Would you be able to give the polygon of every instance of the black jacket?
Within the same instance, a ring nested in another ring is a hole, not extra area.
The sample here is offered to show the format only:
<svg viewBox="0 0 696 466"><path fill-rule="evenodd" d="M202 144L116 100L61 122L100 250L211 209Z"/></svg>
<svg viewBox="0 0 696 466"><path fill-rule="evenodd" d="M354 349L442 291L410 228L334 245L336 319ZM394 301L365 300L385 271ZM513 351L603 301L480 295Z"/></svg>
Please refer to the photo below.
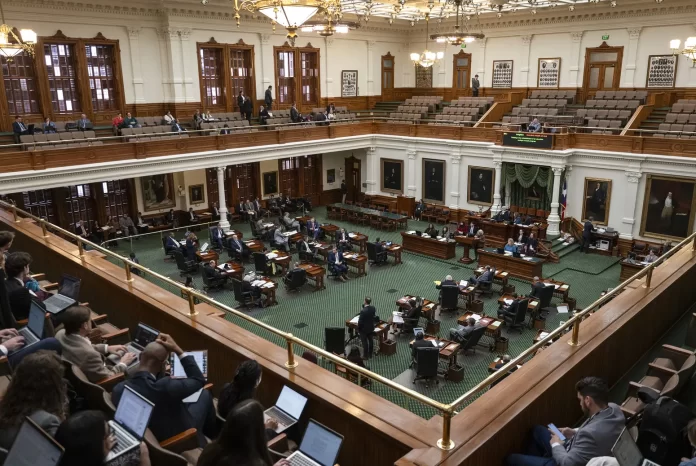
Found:
<svg viewBox="0 0 696 466"><path fill-rule="evenodd" d="M457 286L457 284L455 281L451 280L445 280L441 282L440 285L436 285L436 289L440 289L444 286Z"/></svg>
<svg viewBox="0 0 696 466"><path fill-rule="evenodd" d="M536 284L532 284L532 287L531 296L536 297L540 297L541 292L546 286L545 284L541 282L537 282Z"/></svg>
<svg viewBox="0 0 696 466"><path fill-rule="evenodd" d="M595 229L592 223L589 220L585 222L582 236L586 238L590 238L592 232L596 230Z"/></svg>
<svg viewBox="0 0 696 466"><path fill-rule="evenodd" d="M0 268L0 328L4 329L9 328L16 328L17 326L16 320L12 313L7 289L5 285L5 281L6 275L4 269Z"/></svg>
<svg viewBox="0 0 696 466"><path fill-rule="evenodd" d="M28 289L18 282L15 278L10 278L5 281L6 288L11 310L14 317L17 320L27 319L31 308L32 296Z"/></svg>
<svg viewBox="0 0 696 466"><path fill-rule="evenodd" d="M193 356L186 356L180 360L188 378L174 379L168 376L157 379L151 373L143 371L138 372L130 379L117 385L112 392L112 401L117 407L125 384L150 401L155 405L149 424L150 429L159 441L165 440L190 428L196 427L193 419L182 400L204 387L205 380Z"/></svg>
<svg viewBox="0 0 696 466"><path fill-rule="evenodd" d="M291 121L295 123L300 121L300 115L298 111L295 107L291 107L290 111L290 115Z"/></svg>
<svg viewBox="0 0 696 466"><path fill-rule="evenodd" d="M416 356L418 348L428 348L428 347L432 348L434 347L431 342L432 341L428 340L423 339L423 340L415 340L412 346L412 358L416 360Z"/></svg>
<svg viewBox="0 0 696 466"><path fill-rule="evenodd" d="M244 112L244 106L245 98L242 96L238 96L237 98L237 102L240 112Z"/></svg>
<svg viewBox="0 0 696 466"><path fill-rule="evenodd" d="M266 106L269 107L272 105L273 99L271 91L268 88L265 92L265 94L264 101Z"/></svg>
<svg viewBox="0 0 696 466"><path fill-rule="evenodd" d="M375 319L376 315L376 311L375 307L371 305L366 305L368 306L364 306L360 313L358 323L358 329L359 333L364 334L370 334L374 333Z"/></svg>
<svg viewBox="0 0 696 466"><path fill-rule="evenodd" d="M210 279L221 279L224 277L223 276L220 272L220 271L213 267L208 264L206 264L203 268L206 277Z"/></svg>

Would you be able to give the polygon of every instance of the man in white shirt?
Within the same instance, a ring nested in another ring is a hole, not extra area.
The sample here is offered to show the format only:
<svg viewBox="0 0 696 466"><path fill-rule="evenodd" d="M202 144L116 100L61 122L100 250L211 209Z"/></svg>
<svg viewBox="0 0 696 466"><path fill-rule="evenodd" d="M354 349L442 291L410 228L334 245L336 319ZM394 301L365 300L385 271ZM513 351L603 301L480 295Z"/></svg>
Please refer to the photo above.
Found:
<svg viewBox="0 0 696 466"><path fill-rule="evenodd" d="M90 381L94 383L122 372L126 372L129 366L137 357L135 353L129 353L124 345L93 345L87 337L92 330L91 325L90 310L83 306L72 306L62 313L61 320L65 327L56 333L56 338L60 343L63 349L63 357L77 366L82 370ZM121 356L119 363L112 367L105 364L104 356L110 354L117 354Z"/></svg>
<svg viewBox="0 0 696 466"><path fill-rule="evenodd" d="M148 232L149 228L149 226L145 221L142 216L142 212L138 212L136 220L137 220L137 224L136 226L140 234Z"/></svg>
<svg viewBox="0 0 696 466"><path fill-rule="evenodd" d="M198 221L198 217L193 210L193 209L191 206L188 211L189 219L190 222L193 223Z"/></svg>
<svg viewBox="0 0 696 466"><path fill-rule="evenodd" d="M170 111L167 111L163 118L166 124L171 125L174 123L175 119L172 115Z"/></svg>

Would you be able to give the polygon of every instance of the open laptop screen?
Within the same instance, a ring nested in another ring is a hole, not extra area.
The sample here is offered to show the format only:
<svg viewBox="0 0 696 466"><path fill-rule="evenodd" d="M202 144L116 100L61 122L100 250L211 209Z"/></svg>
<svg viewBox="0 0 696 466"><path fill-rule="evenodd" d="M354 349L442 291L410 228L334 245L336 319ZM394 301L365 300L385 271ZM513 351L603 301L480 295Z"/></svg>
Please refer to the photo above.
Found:
<svg viewBox="0 0 696 466"><path fill-rule="evenodd" d="M299 448L301 452L309 457L322 466L334 466L337 457L343 440L342 436L323 426L315 421L310 420Z"/></svg>
<svg viewBox="0 0 696 466"><path fill-rule="evenodd" d="M154 404L137 393L128 386L125 386L117 408L114 418L117 423L126 429L139 440L143 438L145 432L154 406Z"/></svg>
<svg viewBox="0 0 696 466"><path fill-rule="evenodd" d="M620 466L640 466L642 462L643 458L640 450L631 436L628 429L625 427L611 450L613 454Z"/></svg>
<svg viewBox="0 0 696 466"><path fill-rule="evenodd" d="M81 283L81 279L65 274L63 274L60 283L58 293L62 295L70 298L78 302L80 293Z"/></svg>
<svg viewBox="0 0 696 466"><path fill-rule="evenodd" d="M145 324L139 323L136 332L135 336L133 341L139 345L144 348L150 343L155 341L159 335L159 331L150 327L146 326Z"/></svg>
<svg viewBox="0 0 696 466"><path fill-rule="evenodd" d="M32 301L27 326L31 332L35 334L39 339L43 338L44 327L45 321L45 312L39 305Z"/></svg>
<svg viewBox="0 0 696 466"><path fill-rule="evenodd" d="M30 420L26 419L22 424L13 444L8 453L4 464L15 466L54 466L58 465L63 453L62 447Z"/></svg>
<svg viewBox="0 0 696 466"><path fill-rule="evenodd" d="M301 395L287 386L284 386L276 403L276 406L295 419L299 419L307 402L307 398Z"/></svg>

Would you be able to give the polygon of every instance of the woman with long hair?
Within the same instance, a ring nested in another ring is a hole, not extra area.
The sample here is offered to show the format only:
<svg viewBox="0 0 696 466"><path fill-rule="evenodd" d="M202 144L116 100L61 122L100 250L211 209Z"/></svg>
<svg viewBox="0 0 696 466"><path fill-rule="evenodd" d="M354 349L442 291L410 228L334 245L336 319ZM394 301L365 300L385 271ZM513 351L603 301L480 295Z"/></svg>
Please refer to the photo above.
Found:
<svg viewBox="0 0 696 466"><path fill-rule="evenodd" d="M221 417L226 418L234 406L245 400L254 398L256 390L261 381L262 375L261 366L254 360L248 360L241 363L237 368L232 382L224 386L218 401L218 411Z"/></svg>
<svg viewBox="0 0 696 466"><path fill-rule="evenodd" d="M218 438L207 445L201 454L197 466L273 466L264 431L264 410L260 403L250 398L233 407L227 417L226 422ZM289 465L288 461L283 459L276 463L275 466Z"/></svg>
<svg viewBox="0 0 696 466"><path fill-rule="evenodd" d="M0 401L0 447L7 449L11 446L25 417L29 417L41 427L44 431L53 436L61 422L65 417L68 407L66 388L63 378L64 369L60 357L54 352L42 350L27 356L19 363L15 369L10 383L5 394Z"/></svg>

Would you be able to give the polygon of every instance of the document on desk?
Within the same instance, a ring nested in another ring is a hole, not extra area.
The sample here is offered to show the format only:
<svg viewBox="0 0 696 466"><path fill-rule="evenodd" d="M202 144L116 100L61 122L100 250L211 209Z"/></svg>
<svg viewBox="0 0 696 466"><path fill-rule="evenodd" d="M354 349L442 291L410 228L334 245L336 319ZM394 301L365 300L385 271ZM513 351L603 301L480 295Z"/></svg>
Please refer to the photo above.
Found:
<svg viewBox="0 0 696 466"><path fill-rule="evenodd" d="M442 281L434 281L434 283L436 286L440 286L441 282Z"/></svg>
<svg viewBox="0 0 696 466"><path fill-rule="evenodd" d="M251 285L254 287L258 287L264 284L266 282L263 280L256 280L251 283Z"/></svg>
<svg viewBox="0 0 696 466"><path fill-rule="evenodd" d="M466 287L468 283L466 280L460 280L459 286L460 285L462 287Z"/></svg>
<svg viewBox="0 0 696 466"><path fill-rule="evenodd" d="M539 336L540 339L542 339L546 338L549 334L549 332L542 332Z"/></svg>
<svg viewBox="0 0 696 466"><path fill-rule="evenodd" d="M393 311L393 315L392 322L396 324L403 324L404 322L404 320L401 313L397 311Z"/></svg>
<svg viewBox="0 0 696 466"><path fill-rule="evenodd" d="M351 323L357 324L359 319L359 315L356 316L350 320L350 324Z"/></svg>
<svg viewBox="0 0 696 466"><path fill-rule="evenodd" d="M443 242L447 242L447 238L439 238L438 241Z"/></svg>
<svg viewBox="0 0 696 466"><path fill-rule="evenodd" d="M351 232L352 233L350 233L347 235L351 238L357 237L356 236L355 234Z"/></svg>
<svg viewBox="0 0 696 466"><path fill-rule="evenodd" d="M560 305L558 306L557 307L557 312L560 313L568 313L569 311L569 310L568 306L564 305Z"/></svg>
<svg viewBox="0 0 696 466"><path fill-rule="evenodd" d="M408 231L404 233L408 234L413 235L417 232L413 231Z"/></svg>
<svg viewBox="0 0 696 466"><path fill-rule="evenodd" d="M278 257L278 254L274 253L267 253L266 256L269 259L274 259Z"/></svg>
<svg viewBox="0 0 696 466"><path fill-rule="evenodd" d="M514 299L504 299L504 303L507 305L508 305L512 304L513 300Z"/></svg>
<svg viewBox="0 0 696 466"><path fill-rule="evenodd" d="M507 276L508 276L509 273L507 272L501 272L500 275L504 277Z"/></svg>
<svg viewBox="0 0 696 466"><path fill-rule="evenodd" d="M481 319L481 315L477 314L472 314L470 317L477 321Z"/></svg>
<svg viewBox="0 0 696 466"><path fill-rule="evenodd" d="M272 288L274 287L274 283L272 282L267 282L261 287L266 288Z"/></svg>
<svg viewBox="0 0 696 466"><path fill-rule="evenodd" d="M529 306L536 306L538 303L538 301L534 300L536 301L531 301L529 304Z"/></svg>
<svg viewBox="0 0 696 466"><path fill-rule="evenodd" d="M525 257L524 260L527 261L531 261L534 259L531 257Z"/></svg>

